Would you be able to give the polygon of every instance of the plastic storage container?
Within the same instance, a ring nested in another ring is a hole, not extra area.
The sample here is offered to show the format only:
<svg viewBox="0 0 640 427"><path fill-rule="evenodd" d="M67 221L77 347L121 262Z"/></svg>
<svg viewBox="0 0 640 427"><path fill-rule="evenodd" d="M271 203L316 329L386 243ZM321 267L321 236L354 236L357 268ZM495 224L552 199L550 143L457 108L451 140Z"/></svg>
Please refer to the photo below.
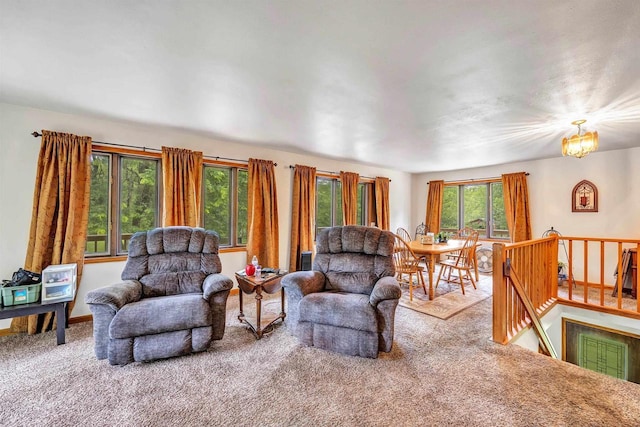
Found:
<svg viewBox="0 0 640 427"><path fill-rule="evenodd" d="M73 300L75 295L77 275L77 264L69 264L53 265L49 266L42 271L42 304Z"/></svg>
<svg viewBox="0 0 640 427"><path fill-rule="evenodd" d="M5 306L11 306L21 304L33 303L38 301L40 297L41 284L40 283L34 284L14 286L2 286L2 304Z"/></svg>

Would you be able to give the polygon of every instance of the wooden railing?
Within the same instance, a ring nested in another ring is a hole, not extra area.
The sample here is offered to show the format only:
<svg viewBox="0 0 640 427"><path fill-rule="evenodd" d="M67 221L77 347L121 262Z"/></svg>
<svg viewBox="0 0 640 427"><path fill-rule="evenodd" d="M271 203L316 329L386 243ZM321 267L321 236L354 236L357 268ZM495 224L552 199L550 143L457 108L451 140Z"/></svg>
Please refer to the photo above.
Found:
<svg viewBox="0 0 640 427"><path fill-rule="evenodd" d="M553 236L513 244L493 243L493 341L506 344L521 331L531 325L531 317L527 313L522 298L527 298L537 314L541 315L557 303L640 319L640 299L623 294L623 256L624 250L633 249L640 250L640 240ZM522 297L517 294L509 279L504 266L508 258L510 262L510 268L516 273L522 285ZM559 281L558 258L567 264L566 280ZM613 275L615 267L621 274ZM618 290L613 297L614 288Z"/></svg>
<svg viewBox="0 0 640 427"><path fill-rule="evenodd" d="M557 236L522 242L514 244L493 243L493 340L500 343L507 343L520 331L529 325L531 320L526 311L525 305L514 289L505 273L504 264L510 258L510 268L518 274L525 295L538 313L542 313L552 305L556 298L557 280L558 251Z"/></svg>
<svg viewBox="0 0 640 427"><path fill-rule="evenodd" d="M87 254L91 254L98 253L106 251L107 243L107 235L88 235L87 238L85 252ZM128 250L128 245L133 233L129 233L127 234L122 234L122 247L125 251Z"/></svg>

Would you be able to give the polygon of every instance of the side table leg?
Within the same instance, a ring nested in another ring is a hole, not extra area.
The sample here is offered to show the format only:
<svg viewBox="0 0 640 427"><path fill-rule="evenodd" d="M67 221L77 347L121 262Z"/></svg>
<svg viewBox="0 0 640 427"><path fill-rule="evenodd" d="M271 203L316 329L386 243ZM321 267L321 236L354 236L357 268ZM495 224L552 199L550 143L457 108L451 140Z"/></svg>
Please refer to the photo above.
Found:
<svg viewBox="0 0 640 427"><path fill-rule="evenodd" d="M242 289L239 288L238 290L239 300L239 312L238 319L241 323L243 318L244 320L243 305L243 293Z"/></svg>
<svg viewBox="0 0 640 427"><path fill-rule="evenodd" d="M256 303L256 333L259 339L262 337L261 320L261 301L263 297L262 296L262 286L256 286L256 297L255 295Z"/></svg>
<svg viewBox="0 0 640 427"><path fill-rule="evenodd" d="M56 305L56 325L57 343L58 345L65 344L65 337L66 315L66 309L67 303L60 303Z"/></svg>

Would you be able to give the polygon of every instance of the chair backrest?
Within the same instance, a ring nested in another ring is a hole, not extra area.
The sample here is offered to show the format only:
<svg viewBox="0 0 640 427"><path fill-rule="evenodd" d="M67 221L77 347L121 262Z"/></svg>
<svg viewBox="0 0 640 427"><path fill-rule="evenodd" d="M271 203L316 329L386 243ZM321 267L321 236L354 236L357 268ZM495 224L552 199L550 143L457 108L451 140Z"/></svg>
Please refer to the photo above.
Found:
<svg viewBox="0 0 640 427"><path fill-rule="evenodd" d="M469 227L464 227L456 232L450 239L459 240L464 240L475 233L477 236L478 232L473 229Z"/></svg>
<svg viewBox="0 0 640 427"><path fill-rule="evenodd" d="M318 235L316 241L316 255L313 262L313 270L323 272L326 277L325 289L353 293L370 294L376 282L382 277L395 275L395 269L393 259L394 233L373 227L357 226L348 225L323 229Z"/></svg>
<svg viewBox="0 0 640 427"><path fill-rule="evenodd" d="M394 255L394 264L396 269L396 273L414 273L418 271L419 263L419 259L415 255L409 246L407 241L398 235L395 236Z"/></svg>
<svg viewBox="0 0 640 427"><path fill-rule="evenodd" d="M201 228L181 227L165 227L147 231L135 233L130 240L127 262L121 276L122 280L138 280L142 283L143 297L147 297L202 292L202 283L209 274L220 273L222 268L218 253L219 243L219 236L215 231L205 230Z"/></svg>
<svg viewBox="0 0 640 427"><path fill-rule="evenodd" d="M396 231L396 234L402 238L405 242L407 242L411 241L411 237L408 231L405 229L401 227L398 227Z"/></svg>
<svg viewBox="0 0 640 427"><path fill-rule="evenodd" d="M457 266L469 268L473 266L473 258L475 251L475 247L477 243L478 237L478 232L473 229L466 239L463 247L459 253L456 263Z"/></svg>

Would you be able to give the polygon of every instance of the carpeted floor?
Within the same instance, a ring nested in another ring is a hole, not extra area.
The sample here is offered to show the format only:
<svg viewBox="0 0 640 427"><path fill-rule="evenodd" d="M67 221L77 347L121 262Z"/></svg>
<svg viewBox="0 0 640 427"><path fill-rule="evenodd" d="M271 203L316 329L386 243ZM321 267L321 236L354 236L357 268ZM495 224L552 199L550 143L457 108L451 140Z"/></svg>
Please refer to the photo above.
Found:
<svg viewBox="0 0 640 427"><path fill-rule="evenodd" d="M228 326L224 339L216 342L208 352L169 360L115 367L94 358L90 323L72 325L67 334L67 345L55 346L55 333L0 338L0 426L324 426L611 426L615 425L636 426L640 424L640 386L608 377L513 346L503 346L491 342L491 298L481 301L445 321L401 307L397 309L395 343L392 351L374 360L343 356L312 348L301 347L283 325L258 342L237 321L237 296L228 305ZM264 309L278 309L277 302L269 301Z"/></svg>

